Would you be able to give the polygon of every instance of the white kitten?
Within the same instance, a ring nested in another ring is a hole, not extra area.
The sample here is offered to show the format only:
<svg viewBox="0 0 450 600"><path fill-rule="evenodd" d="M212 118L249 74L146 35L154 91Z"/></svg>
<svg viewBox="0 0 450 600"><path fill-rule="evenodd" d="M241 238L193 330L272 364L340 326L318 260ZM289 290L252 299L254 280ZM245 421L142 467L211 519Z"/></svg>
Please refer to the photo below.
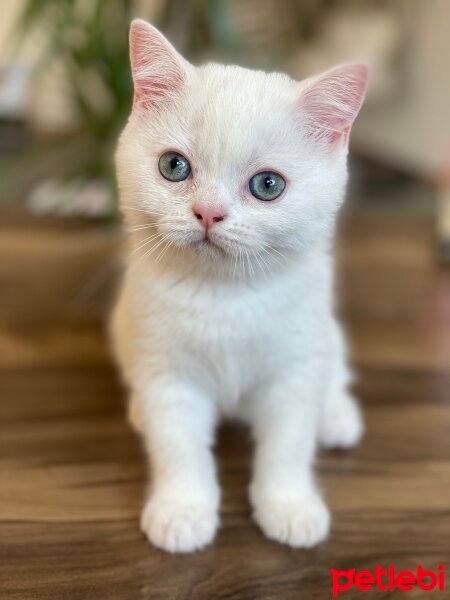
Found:
<svg viewBox="0 0 450 600"><path fill-rule="evenodd" d="M190 552L211 542L218 526L219 490L211 448L218 419L225 414L250 423L256 446L250 497L256 521L268 537L298 547L310 547L324 539L329 529L329 513L314 483L312 465L317 438L326 446L350 447L359 440L363 428L359 410L346 388L349 380L343 338L333 314L331 244L336 213L342 201L347 177L346 160L349 132L366 90L367 68L360 64L344 65L300 84L283 75L215 65L195 68L183 59L158 31L141 20L131 26L131 59L135 89L134 109L119 142L117 161L122 210L132 238L127 270L112 324L115 352L131 392L130 419L143 436L151 461L153 486L141 518L142 529L155 545L171 552Z"/></svg>

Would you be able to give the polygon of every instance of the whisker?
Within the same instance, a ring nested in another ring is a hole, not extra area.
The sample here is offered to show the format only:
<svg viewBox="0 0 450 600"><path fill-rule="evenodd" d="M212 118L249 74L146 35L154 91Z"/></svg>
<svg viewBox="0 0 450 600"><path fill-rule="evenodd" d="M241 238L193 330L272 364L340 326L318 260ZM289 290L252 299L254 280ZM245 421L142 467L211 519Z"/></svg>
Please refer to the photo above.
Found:
<svg viewBox="0 0 450 600"><path fill-rule="evenodd" d="M278 254L278 255L284 259L284 257L282 253L277 250L277 249L272 246L268 244L265 246L270 249L272 251Z"/></svg>
<svg viewBox="0 0 450 600"><path fill-rule="evenodd" d="M140 265L141 264L163 244L166 240L168 236L166 235L161 239L159 240L155 246L153 246L142 255L138 260L136 264L136 266Z"/></svg>
<svg viewBox="0 0 450 600"><path fill-rule="evenodd" d="M267 277L268 275L266 268L268 266L266 260L265 262L261 255L260 254L259 256L257 252L254 252L254 256L257 263L264 277Z"/></svg>
<svg viewBox="0 0 450 600"><path fill-rule="evenodd" d="M148 229L157 228L158 226L158 224L144 224L146 225L141 225L130 227L125 227L125 230L128 232L134 232L143 230Z"/></svg>
<svg viewBox="0 0 450 600"><path fill-rule="evenodd" d="M132 254L133 255L137 253L150 243L159 237L161 237L163 234L159 232L152 235L143 242L138 246L133 249Z"/></svg>
<svg viewBox="0 0 450 600"><path fill-rule="evenodd" d="M172 242L169 240L163 248L156 259L156 263L160 262L168 250L172 246Z"/></svg>

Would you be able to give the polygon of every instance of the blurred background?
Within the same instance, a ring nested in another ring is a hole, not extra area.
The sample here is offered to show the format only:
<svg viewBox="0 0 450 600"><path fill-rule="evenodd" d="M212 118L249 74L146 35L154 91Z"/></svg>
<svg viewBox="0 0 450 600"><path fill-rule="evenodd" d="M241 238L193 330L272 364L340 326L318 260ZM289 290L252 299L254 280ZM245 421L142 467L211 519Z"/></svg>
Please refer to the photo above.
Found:
<svg viewBox="0 0 450 600"><path fill-rule="evenodd" d="M54 0L3 0L0 21L0 490L1 597L6 599L109 598L279 598L330 598L329 568L396 564L397 569L431 568L449 559L450 401L450 156L450 0ZM129 22L137 16L156 24L186 57L196 64L209 59L261 69L285 71L299 79L347 60L364 59L373 66L369 93L351 137L349 198L341 215L337 248L339 257L339 311L345 323L368 429L362 445L351 453L319 455L318 475L335 520L330 541L316 552L292 553L263 539L252 524L245 492L249 476L250 444L239 429L225 430L217 449L224 492L222 533L213 549L182 560L174 569L172 558L152 550L140 535L137 526L147 475L140 447L125 422L124 395L111 361L105 328L120 272L122 242L112 158L117 138L131 107L132 87L127 44Z"/></svg>
<svg viewBox="0 0 450 600"><path fill-rule="evenodd" d="M435 212L436 188L450 177L450 82L446 60L450 53L450 4L443 0L249 0L16 0L3 4L0 26L0 201L25 204L32 213L73 214L108 218L116 215L116 195L111 158L117 137L130 109L131 87L127 43L128 23L137 15L159 26L181 52L194 62L213 60L257 68L285 71L300 79L346 60L365 59L373 66L368 99L354 129L352 143L355 185L363 186L351 194L351 203L368 210Z"/></svg>

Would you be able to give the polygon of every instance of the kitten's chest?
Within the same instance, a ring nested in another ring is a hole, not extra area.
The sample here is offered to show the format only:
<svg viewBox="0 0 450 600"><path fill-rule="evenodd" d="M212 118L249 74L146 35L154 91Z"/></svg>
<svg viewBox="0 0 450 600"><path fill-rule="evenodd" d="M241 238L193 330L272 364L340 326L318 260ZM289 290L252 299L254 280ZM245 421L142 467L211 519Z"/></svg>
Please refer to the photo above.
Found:
<svg viewBox="0 0 450 600"><path fill-rule="evenodd" d="M179 343L176 352L180 353L181 363L191 365L191 372L197 373L200 379L207 384L224 412L232 413L242 395L249 391L269 368L270 348L274 346L277 333L281 329L276 318L270 323L268 316L274 311L277 315L282 314L277 308L277 301L268 294L257 294L252 290L232 291L210 290L205 292L194 301L181 303L179 298L176 318Z"/></svg>
<svg viewBox="0 0 450 600"><path fill-rule="evenodd" d="M298 317L306 300L299 291L298 286L281 282L264 282L258 286L188 285L178 288L153 287L150 308L153 331L158 332L161 345L170 345L172 356L189 361L198 361L209 366L209 370L217 375L234 372L234 379L242 372L241 379L252 379L258 369L267 368L267 357L273 362L275 349L288 341L290 333L300 326Z"/></svg>
<svg viewBox="0 0 450 600"><path fill-rule="evenodd" d="M309 347L306 338L311 320L308 316L309 307L314 306L308 289L304 291L300 281L291 277L288 281L264 282L257 286L222 286L186 284L182 286L170 286L161 281L149 286L143 296L146 314L146 328L151 340L146 346L153 354L157 364L185 373L202 381L218 399L223 409L232 411L239 399L265 378L270 378L279 372L298 349L299 340L304 347Z"/></svg>
<svg viewBox="0 0 450 600"><path fill-rule="evenodd" d="M179 338L183 339L191 350L195 347L214 356L224 353L231 354L235 352L243 353L251 350L255 352L261 341L272 328L268 326L268 315L280 314L277 298L267 290L259 293L252 289L227 289L209 286L205 289L179 294L175 294L165 300L165 312L169 315L179 334Z"/></svg>

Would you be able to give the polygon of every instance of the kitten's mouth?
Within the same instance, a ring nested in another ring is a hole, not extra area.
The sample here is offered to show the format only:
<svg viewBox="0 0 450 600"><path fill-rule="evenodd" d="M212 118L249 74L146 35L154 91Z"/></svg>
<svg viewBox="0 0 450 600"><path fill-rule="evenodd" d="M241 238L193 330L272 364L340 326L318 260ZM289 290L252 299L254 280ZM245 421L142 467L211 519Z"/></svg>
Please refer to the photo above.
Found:
<svg viewBox="0 0 450 600"><path fill-rule="evenodd" d="M226 254L225 250L220 244L213 240L211 238L207 233L202 239L198 241L195 245L200 251L213 252L218 252L222 255Z"/></svg>
<svg viewBox="0 0 450 600"><path fill-rule="evenodd" d="M203 244L209 246L217 246L217 244L212 240L211 239L208 234L205 234L205 236L200 242L200 244Z"/></svg>

